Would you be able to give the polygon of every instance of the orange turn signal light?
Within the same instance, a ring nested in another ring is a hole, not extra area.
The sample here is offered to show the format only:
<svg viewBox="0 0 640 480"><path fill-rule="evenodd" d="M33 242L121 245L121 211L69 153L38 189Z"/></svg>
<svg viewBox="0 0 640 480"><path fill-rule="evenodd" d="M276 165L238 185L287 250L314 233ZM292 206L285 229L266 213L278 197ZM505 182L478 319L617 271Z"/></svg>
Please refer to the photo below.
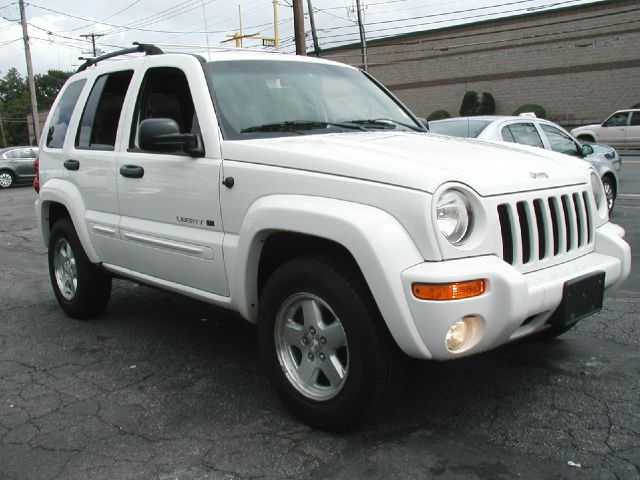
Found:
<svg viewBox="0 0 640 480"><path fill-rule="evenodd" d="M486 279L477 279L468 281L438 284L422 283L412 283L412 290L413 294L417 299L439 301L463 299L478 296L482 294L486 291Z"/></svg>

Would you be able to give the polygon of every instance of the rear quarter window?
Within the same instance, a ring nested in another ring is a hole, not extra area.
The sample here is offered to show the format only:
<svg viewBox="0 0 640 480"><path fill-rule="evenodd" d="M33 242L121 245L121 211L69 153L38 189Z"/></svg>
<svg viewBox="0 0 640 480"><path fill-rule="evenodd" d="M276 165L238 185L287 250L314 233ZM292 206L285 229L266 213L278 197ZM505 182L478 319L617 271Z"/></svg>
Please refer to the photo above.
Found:
<svg viewBox="0 0 640 480"><path fill-rule="evenodd" d="M64 91L52 116L46 139L46 146L50 148L62 148L64 144L65 139L70 119L86 81L84 79L70 83Z"/></svg>

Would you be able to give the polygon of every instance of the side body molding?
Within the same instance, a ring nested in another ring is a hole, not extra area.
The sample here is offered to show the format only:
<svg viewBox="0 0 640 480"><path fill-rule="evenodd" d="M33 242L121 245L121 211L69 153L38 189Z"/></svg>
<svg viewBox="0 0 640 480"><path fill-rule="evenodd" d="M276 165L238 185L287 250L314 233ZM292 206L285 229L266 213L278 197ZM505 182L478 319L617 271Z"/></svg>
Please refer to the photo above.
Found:
<svg viewBox="0 0 640 480"><path fill-rule="evenodd" d="M402 271L424 261L410 236L397 220L387 212L367 205L326 198L295 195L273 195L258 199L249 208L237 236L226 234L224 247L226 267L229 277L232 302L244 318L255 323L257 319L258 303L257 280L258 268L263 241L274 231L292 232L316 236L339 243L351 253L361 270L392 335L400 347L409 355L424 358L432 357L421 341L408 307L400 276Z"/></svg>
<svg viewBox="0 0 640 480"><path fill-rule="evenodd" d="M84 249L90 261L96 263L101 262L91 242L87 225L85 221L86 209L81 195L78 189L70 182L57 179L49 179L42 187L38 199L35 204L36 212L36 218L46 247L47 246L50 234L48 225L49 217L49 209L50 203L58 203L64 205L70 214L72 222Z"/></svg>

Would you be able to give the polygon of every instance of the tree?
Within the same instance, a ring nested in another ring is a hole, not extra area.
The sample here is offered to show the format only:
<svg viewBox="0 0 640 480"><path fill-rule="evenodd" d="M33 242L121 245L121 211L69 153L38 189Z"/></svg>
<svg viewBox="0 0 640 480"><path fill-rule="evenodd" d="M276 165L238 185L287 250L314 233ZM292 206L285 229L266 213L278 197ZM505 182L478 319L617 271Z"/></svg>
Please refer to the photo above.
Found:
<svg viewBox="0 0 640 480"><path fill-rule="evenodd" d="M432 121L441 120L443 119L450 118L450 115L448 111L444 110L437 110L433 112L427 117L427 121Z"/></svg>
<svg viewBox="0 0 640 480"><path fill-rule="evenodd" d="M50 108L54 101L58 93L66 81L73 73L60 70L50 70L45 74L39 74L34 77L39 110L46 110Z"/></svg>
<svg viewBox="0 0 640 480"><path fill-rule="evenodd" d="M484 92L480 101L478 108L477 115L495 115L496 110L495 100L491 93Z"/></svg>
<svg viewBox="0 0 640 480"><path fill-rule="evenodd" d="M460 109L460 116L471 116L476 115L478 108L478 96L477 92L473 91L467 91L464 96L462 102Z"/></svg>

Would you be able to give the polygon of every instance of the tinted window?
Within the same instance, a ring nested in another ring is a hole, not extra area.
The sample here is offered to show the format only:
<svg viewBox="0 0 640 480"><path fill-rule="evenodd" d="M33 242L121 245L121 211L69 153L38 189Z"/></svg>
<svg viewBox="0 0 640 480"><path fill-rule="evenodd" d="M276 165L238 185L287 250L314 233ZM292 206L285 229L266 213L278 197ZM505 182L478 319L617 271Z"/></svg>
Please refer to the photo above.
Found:
<svg viewBox="0 0 640 480"><path fill-rule="evenodd" d="M124 100L133 72L125 71L103 75L97 78L86 103L76 138L76 147L103 150L114 150L116 134Z"/></svg>
<svg viewBox="0 0 640 480"><path fill-rule="evenodd" d="M549 125L541 124L541 128L546 135L552 150L564 154L576 156L580 156L577 145L571 137L560 129Z"/></svg>
<svg viewBox="0 0 640 480"><path fill-rule="evenodd" d="M138 148L138 127L143 120L154 118L166 118L173 119L177 123L181 133L199 133L200 131L191 94L186 76L182 71L176 68L161 67L149 69L146 74L143 82L143 86L138 99L130 143L130 148Z"/></svg>
<svg viewBox="0 0 640 480"><path fill-rule="evenodd" d="M477 138L482 132L492 121L482 120L463 119L459 120L436 122L429 122L429 128L430 132L448 135L458 137L466 137Z"/></svg>
<svg viewBox="0 0 640 480"><path fill-rule="evenodd" d="M612 115L602 126L608 127L621 126L626 126L628 116L628 112L620 112Z"/></svg>
<svg viewBox="0 0 640 480"><path fill-rule="evenodd" d="M505 129L508 130L515 143L544 148L543 143L535 127L532 123L514 123L503 128L503 133ZM507 141L512 141L503 136Z"/></svg>
<svg viewBox="0 0 640 480"><path fill-rule="evenodd" d="M630 125L632 126L636 126L640 125L640 112L633 112L631 118Z"/></svg>
<svg viewBox="0 0 640 480"><path fill-rule="evenodd" d="M47 135L46 146L52 148L62 148L71 116L81 92L87 80L79 80L68 85L63 94L53 114Z"/></svg>

